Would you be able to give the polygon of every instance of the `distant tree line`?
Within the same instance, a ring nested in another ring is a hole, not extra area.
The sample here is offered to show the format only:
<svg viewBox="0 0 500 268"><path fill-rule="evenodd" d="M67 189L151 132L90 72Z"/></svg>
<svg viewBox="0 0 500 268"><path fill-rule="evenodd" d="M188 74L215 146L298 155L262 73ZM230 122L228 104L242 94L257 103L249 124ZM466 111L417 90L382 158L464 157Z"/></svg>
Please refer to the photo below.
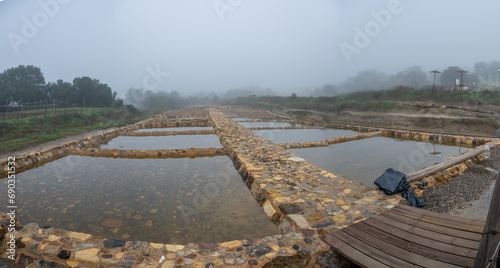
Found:
<svg viewBox="0 0 500 268"><path fill-rule="evenodd" d="M424 72L420 66L412 66L401 71L393 75L386 74L375 70L366 70L360 71L357 75L350 77L343 83L341 83L335 91L336 94L344 92L384 89L388 89L401 86L412 88L421 88L427 86L432 86L434 82L433 75L429 73L431 70ZM500 68L500 61L492 61L490 62L478 62L474 64L474 70L464 69L468 72L463 74L461 83L471 89L483 88L488 89L493 89L496 85L496 80L497 68ZM456 72L463 69L457 66L449 66L444 70L440 70L436 77L436 86L446 88L450 88L456 85L456 79L460 79L460 73ZM311 96L335 96L331 94L332 90L325 92L321 88L317 88ZM324 93L319 95L317 93Z"/></svg>
<svg viewBox="0 0 500 268"><path fill-rule="evenodd" d="M7 102L18 102L22 100L25 102L37 100L56 99L65 103L69 106L106 107L111 107L117 100L117 93L112 91L110 87L106 84L102 83L97 79L93 79L87 76L74 78L72 83L64 81L60 79L55 82L50 82L46 83L40 68L32 65L19 65L18 67L14 67L6 70L0 74L0 104Z"/></svg>

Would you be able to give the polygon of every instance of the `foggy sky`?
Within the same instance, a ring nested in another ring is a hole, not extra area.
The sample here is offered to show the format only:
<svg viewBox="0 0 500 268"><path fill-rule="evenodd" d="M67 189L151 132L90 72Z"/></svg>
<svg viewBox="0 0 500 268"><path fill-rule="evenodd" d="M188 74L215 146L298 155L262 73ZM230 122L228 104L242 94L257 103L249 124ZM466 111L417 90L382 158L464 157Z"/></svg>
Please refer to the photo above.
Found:
<svg viewBox="0 0 500 268"><path fill-rule="evenodd" d="M47 81L55 82L58 78L71 83L74 77L89 76L107 84L122 97L129 87L145 86L155 91L177 91L184 95L207 91L224 91L235 88L249 88L250 84L284 93L317 87L327 83L338 84L362 70L373 69L392 74L414 65L419 65L427 72L435 69L442 70L455 64L472 72L474 62L500 60L500 1L492 0L467 1L463 0L382 0L373 1L349 0L202 0L39 0L2 0L0 4L0 71L23 64L39 66Z"/></svg>

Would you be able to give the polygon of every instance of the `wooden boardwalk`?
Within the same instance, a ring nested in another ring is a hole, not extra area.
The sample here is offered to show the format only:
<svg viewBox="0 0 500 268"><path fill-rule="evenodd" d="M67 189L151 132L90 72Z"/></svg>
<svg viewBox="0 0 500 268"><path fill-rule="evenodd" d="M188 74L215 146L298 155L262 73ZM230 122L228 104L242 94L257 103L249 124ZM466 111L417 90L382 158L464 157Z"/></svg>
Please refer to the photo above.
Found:
<svg viewBox="0 0 500 268"><path fill-rule="evenodd" d="M338 231L322 237L335 250L362 267L472 267L477 253L483 231L485 221L464 218L437 213L404 205L398 205L390 210Z"/></svg>

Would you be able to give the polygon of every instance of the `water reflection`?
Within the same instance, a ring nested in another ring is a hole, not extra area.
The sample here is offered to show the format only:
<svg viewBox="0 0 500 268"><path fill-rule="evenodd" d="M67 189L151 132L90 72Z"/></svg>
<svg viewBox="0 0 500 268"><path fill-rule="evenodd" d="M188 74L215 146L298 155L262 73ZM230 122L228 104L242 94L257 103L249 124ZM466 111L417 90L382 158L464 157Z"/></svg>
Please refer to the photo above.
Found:
<svg viewBox="0 0 500 268"><path fill-rule="evenodd" d="M375 137L372 138L350 142L331 145L327 147L321 147L297 149L291 149L290 151L297 155L318 166L335 174L340 174L359 182L370 187L374 186L373 181L385 171L389 167L399 170L407 174L443 161L451 157L460 155L465 149L458 146L436 144L406 140L401 140L384 137Z"/></svg>
<svg viewBox="0 0 500 268"><path fill-rule="evenodd" d="M100 145L99 147L105 149L120 149L143 150L168 149L204 148L221 148L222 146L217 135L177 135L173 136L120 136Z"/></svg>
<svg viewBox="0 0 500 268"><path fill-rule="evenodd" d="M132 132L146 132L165 131L184 131L203 130L213 130L213 127L173 127L171 128L153 128L143 129L139 129Z"/></svg>
<svg viewBox="0 0 500 268"><path fill-rule="evenodd" d="M274 143L288 143L305 142L322 141L329 138L333 138L338 137L359 134L360 132L349 130L333 129L326 128L322 129L287 129L265 130L255 130L254 132L264 138L269 140Z"/></svg>
<svg viewBox="0 0 500 268"><path fill-rule="evenodd" d="M37 222L68 230L83 232L111 238L148 241L166 243L215 242L228 241L236 239L255 238L277 234L277 230L256 202L226 156L190 159L121 159L69 156L17 175L17 182L19 194L17 215L21 223ZM0 203L7 204L6 195L0 195ZM1 182L6 190L6 179Z"/></svg>

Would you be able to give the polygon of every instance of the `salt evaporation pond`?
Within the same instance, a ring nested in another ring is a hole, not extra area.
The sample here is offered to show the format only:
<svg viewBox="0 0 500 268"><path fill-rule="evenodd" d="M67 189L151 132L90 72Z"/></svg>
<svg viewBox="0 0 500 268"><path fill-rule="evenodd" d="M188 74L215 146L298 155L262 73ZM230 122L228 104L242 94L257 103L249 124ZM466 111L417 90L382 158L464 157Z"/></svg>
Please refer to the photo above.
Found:
<svg viewBox="0 0 500 268"><path fill-rule="evenodd" d="M186 131L205 130L212 130L215 128L211 127L174 127L170 128L157 128L139 129L132 132L151 132L164 131L162 132L169 131Z"/></svg>
<svg viewBox="0 0 500 268"><path fill-rule="evenodd" d="M320 167L333 173L342 175L368 186L373 187L373 181L379 177L387 168L392 168L408 174L434 164L439 163L451 157L459 155L469 149L460 146L437 144L407 140L402 140L384 137L374 137L367 139L336 144L325 147L318 147L294 149L290 149L291 152Z"/></svg>
<svg viewBox="0 0 500 268"><path fill-rule="evenodd" d="M290 127L295 127L302 126L301 124L288 122L273 122L266 121L262 122L239 122L239 124L247 128L267 127L271 128Z"/></svg>
<svg viewBox="0 0 500 268"><path fill-rule="evenodd" d="M87 233L108 238L157 242L175 244L230 241L237 239L249 239L278 234L277 229L259 206L226 156L172 159L119 159L96 157L68 156L34 169L26 171L17 175L18 209L16 215L22 224L33 223L45 224L62 229ZM7 195L0 195L0 203L7 204ZM7 189L7 180L3 179L0 183Z"/></svg>
<svg viewBox="0 0 500 268"><path fill-rule="evenodd" d="M120 136L100 145L99 148L106 149L119 149L142 150L171 149L201 148L222 148L222 146L217 135L171 135L167 136Z"/></svg>
<svg viewBox="0 0 500 268"><path fill-rule="evenodd" d="M260 120L264 120L266 119L258 118L242 117L238 117L234 118L231 118L232 120L237 121L251 121Z"/></svg>
<svg viewBox="0 0 500 268"><path fill-rule="evenodd" d="M322 129L287 129L265 130L254 130L254 132L264 138L269 140L274 143L278 144L283 143L311 142L316 141L322 141L329 138L333 138L358 134L361 133L356 131L348 130L325 128Z"/></svg>

